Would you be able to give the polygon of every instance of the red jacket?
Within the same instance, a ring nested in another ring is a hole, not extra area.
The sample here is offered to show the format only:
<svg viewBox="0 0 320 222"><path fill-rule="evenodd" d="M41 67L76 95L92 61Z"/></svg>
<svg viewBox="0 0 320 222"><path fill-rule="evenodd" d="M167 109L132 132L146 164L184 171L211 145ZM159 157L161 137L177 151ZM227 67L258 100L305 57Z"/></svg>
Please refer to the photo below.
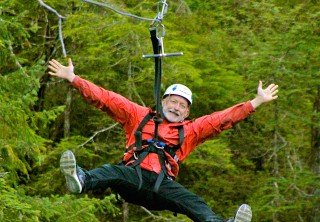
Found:
<svg viewBox="0 0 320 222"><path fill-rule="evenodd" d="M165 120L159 125L158 132L159 139L170 146L179 144L179 135L176 126L183 125L184 131L184 141L180 148L176 152L176 161L168 154L166 154L168 161L167 167L169 174L175 177L178 175L179 169L177 159L181 162L200 144L218 134L222 131L233 127L233 125L249 116L254 110L249 100L248 102L238 104L222 111L214 112L209 115L202 116L193 120L186 120L180 123L172 123ZM142 120L148 113L153 111L149 108L141 106L114 92L103 89L88 81L76 76L72 84L76 88L77 88L86 100L111 116L114 120L122 125L126 135L126 148L135 143L135 133L137 128ZM141 168L158 173L162 170L159 162L157 154L151 153L141 162ZM152 139L154 131L154 123L151 119L144 127L142 131L142 140ZM133 152L128 152L124 154L124 159L127 160L131 158Z"/></svg>

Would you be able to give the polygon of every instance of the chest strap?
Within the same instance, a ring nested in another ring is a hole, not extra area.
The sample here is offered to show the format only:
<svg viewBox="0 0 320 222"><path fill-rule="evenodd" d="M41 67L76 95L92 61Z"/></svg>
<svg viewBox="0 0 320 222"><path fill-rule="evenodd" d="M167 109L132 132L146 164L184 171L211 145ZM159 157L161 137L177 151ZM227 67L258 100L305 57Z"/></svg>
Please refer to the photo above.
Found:
<svg viewBox="0 0 320 222"><path fill-rule="evenodd" d="M135 146L138 152L139 151L142 149L142 130L144 126L145 126L147 122L155 116L155 113L148 113L143 119L140 123L135 133Z"/></svg>
<svg viewBox="0 0 320 222"><path fill-rule="evenodd" d="M160 141L157 141L153 139L149 140L142 140L142 130L146 123L155 116L155 113L148 113L140 123L135 133L135 143L127 148L127 151L135 147L136 149L134 155L135 160L131 166L135 168L137 172L139 179L139 185L138 190L142 189L141 188L143 183L141 167L140 165L149 153L157 153L161 167L161 170L155 183L154 192L158 192L161 183L165 176L170 177L167 171L166 164L166 157L165 152L169 153L174 160L178 163L178 157L176 156L176 152L181 146L184 140L184 134L183 125L177 126L177 128L179 135L179 144L172 147L167 146L166 144Z"/></svg>
<svg viewBox="0 0 320 222"><path fill-rule="evenodd" d="M131 166L135 168L137 172L139 179L139 185L138 190L140 190L142 186L143 182L142 175L141 167L140 165L149 153L155 153L158 155L160 164L161 166L161 170L159 174L155 183L154 190L154 192L158 192L161 183L165 176L168 176L169 178L165 164L166 157L164 151L164 147L158 147L158 146L155 141L154 143L151 143L145 148L141 151L138 158Z"/></svg>

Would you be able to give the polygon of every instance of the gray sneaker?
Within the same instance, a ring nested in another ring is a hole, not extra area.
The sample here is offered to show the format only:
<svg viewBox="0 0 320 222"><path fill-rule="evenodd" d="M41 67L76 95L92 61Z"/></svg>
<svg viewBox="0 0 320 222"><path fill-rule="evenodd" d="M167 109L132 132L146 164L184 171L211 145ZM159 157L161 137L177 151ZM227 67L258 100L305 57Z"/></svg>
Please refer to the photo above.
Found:
<svg viewBox="0 0 320 222"><path fill-rule="evenodd" d="M81 193L83 186L84 182L83 181L83 176L80 176L78 171L77 170L76 160L74 155L71 150L67 150L61 155L60 162L60 168L61 172L65 175L66 183L69 191L73 193Z"/></svg>
<svg viewBox="0 0 320 222"><path fill-rule="evenodd" d="M251 222L252 217L252 213L251 208L250 206L246 204L242 204L238 209L235 216L234 221L235 222Z"/></svg>

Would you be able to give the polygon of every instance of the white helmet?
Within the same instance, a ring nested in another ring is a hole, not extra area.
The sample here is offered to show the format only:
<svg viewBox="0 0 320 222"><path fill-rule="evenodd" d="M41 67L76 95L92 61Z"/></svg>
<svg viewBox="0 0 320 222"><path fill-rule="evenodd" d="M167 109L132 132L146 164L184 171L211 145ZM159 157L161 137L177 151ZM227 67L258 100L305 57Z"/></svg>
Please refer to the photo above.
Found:
<svg viewBox="0 0 320 222"><path fill-rule="evenodd" d="M168 95L178 95L183 97L183 98L187 99L190 104L192 104L192 93L190 89L184 85L180 84L174 84L170 86L166 89L166 90L163 96L164 97Z"/></svg>

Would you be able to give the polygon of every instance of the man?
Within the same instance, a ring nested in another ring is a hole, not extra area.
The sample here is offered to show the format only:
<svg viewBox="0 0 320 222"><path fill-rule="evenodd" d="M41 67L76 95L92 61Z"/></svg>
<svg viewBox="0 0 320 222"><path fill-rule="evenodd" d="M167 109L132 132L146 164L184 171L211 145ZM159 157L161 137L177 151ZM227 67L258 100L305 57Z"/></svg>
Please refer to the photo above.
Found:
<svg viewBox="0 0 320 222"><path fill-rule="evenodd" d="M163 121L157 123L158 129L155 133L156 119L151 109L134 103L120 95L97 86L90 82L79 77L74 74L74 68L70 58L67 66L64 66L54 59L49 62L50 75L66 79L78 90L88 102L105 112L122 125L126 135L126 151L123 158L123 164L119 165L106 164L98 168L88 171L77 166L75 157L71 151L67 151L62 154L60 161L60 168L65 176L68 189L74 193L80 193L91 190L110 187L118 193L128 202L143 206L151 210L168 210L186 215L194 221L205 222L214 221L219 222L224 221L210 209L203 199L192 193L174 180L177 176L179 171L179 164L201 143L224 130L229 129L235 124L249 116L259 105L277 99L278 85L270 84L266 89L262 89L262 81L259 82L257 96L250 101L238 104L225 110L217 112L191 120L184 120L188 117L192 99L192 91L182 84L174 84L165 91L162 101L162 115ZM246 222L251 222L252 213L249 205L243 204L238 210L234 218L227 221ZM156 132L157 138L153 137Z"/></svg>

